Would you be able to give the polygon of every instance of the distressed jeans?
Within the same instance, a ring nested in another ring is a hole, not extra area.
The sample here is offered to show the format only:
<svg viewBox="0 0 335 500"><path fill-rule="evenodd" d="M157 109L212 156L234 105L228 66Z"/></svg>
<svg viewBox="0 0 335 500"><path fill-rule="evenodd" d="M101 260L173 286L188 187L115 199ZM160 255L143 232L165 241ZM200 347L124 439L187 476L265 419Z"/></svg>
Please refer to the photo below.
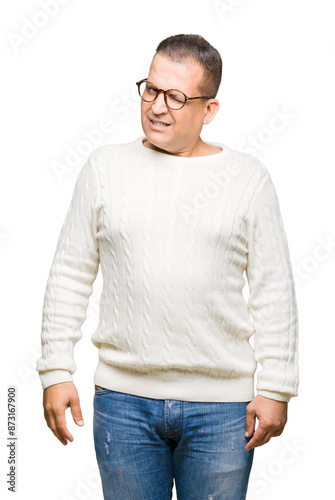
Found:
<svg viewBox="0 0 335 500"><path fill-rule="evenodd" d="M245 437L245 422L247 402L194 402L164 399L152 399L115 391L95 386L93 430L95 451L103 488L104 500L171 500L174 478L178 500L245 500L249 477L253 460L254 448L246 452L245 447L249 439Z"/></svg>

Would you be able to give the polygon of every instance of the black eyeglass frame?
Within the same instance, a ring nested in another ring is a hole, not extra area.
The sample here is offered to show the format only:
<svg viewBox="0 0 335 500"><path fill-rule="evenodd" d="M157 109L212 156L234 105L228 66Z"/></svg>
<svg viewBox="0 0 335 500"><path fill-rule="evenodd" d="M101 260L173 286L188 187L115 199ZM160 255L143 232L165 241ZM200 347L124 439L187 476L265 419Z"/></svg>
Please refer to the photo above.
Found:
<svg viewBox="0 0 335 500"><path fill-rule="evenodd" d="M178 110L182 109L185 105L187 101L189 101L199 99L210 99L214 97L208 96L192 97L188 97L185 93L178 89L169 89L167 90L159 89L151 82L146 78L135 83L138 87L138 92L141 98L144 102L151 102L155 101L160 93L163 92L164 96L164 100L168 108L174 110ZM185 101L180 108L172 108L168 105L166 95L166 93L170 91L176 91L180 92L184 95L185 99ZM146 81L152 85L156 90L156 95L153 99L149 101L144 99L143 98L140 93L140 86L143 82L147 82Z"/></svg>

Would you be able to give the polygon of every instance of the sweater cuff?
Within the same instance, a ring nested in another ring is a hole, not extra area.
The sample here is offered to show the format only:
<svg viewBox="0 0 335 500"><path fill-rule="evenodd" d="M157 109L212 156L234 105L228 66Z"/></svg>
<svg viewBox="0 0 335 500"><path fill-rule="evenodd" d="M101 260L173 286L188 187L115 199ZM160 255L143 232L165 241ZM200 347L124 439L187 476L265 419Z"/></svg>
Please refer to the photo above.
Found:
<svg viewBox="0 0 335 500"><path fill-rule="evenodd" d="M43 390L44 389L52 385L65 382L73 382L73 379L71 374L68 370L60 369L55 369L53 370L41 371L40 370L39 375L41 382Z"/></svg>
<svg viewBox="0 0 335 500"><path fill-rule="evenodd" d="M267 398L272 399L278 401L285 402L289 402L292 396L290 394L275 392L265 390L261 390L257 392L257 394Z"/></svg>

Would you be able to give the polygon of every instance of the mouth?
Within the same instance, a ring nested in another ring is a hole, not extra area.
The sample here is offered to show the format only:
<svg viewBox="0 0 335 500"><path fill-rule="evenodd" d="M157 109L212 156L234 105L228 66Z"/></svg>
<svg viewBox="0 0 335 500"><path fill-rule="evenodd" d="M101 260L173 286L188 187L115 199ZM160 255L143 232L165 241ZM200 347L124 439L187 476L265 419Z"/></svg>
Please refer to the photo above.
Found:
<svg viewBox="0 0 335 500"><path fill-rule="evenodd" d="M152 119L149 118L150 123L152 128L159 129L163 129L169 127L171 124L164 122L160 121L156 121Z"/></svg>

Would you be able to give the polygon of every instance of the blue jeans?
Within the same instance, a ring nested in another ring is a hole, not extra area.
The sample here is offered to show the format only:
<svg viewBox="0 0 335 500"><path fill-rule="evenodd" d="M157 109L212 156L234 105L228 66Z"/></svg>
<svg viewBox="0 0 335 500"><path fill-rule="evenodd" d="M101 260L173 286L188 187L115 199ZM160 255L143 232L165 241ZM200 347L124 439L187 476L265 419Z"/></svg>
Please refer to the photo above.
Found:
<svg viewBox="0 0 335 500"><path fill-rule="evenodd" d="M247 487L253 459L254 448L248 451L244 449L249 439L245 437L245 425L246 407L249 402L194 402L175 400L152 399L115 391L95 386L93 431L96 455L102 482L104 500L171 500L174 477L178 500L242 500L246 498Z"/></svg>

